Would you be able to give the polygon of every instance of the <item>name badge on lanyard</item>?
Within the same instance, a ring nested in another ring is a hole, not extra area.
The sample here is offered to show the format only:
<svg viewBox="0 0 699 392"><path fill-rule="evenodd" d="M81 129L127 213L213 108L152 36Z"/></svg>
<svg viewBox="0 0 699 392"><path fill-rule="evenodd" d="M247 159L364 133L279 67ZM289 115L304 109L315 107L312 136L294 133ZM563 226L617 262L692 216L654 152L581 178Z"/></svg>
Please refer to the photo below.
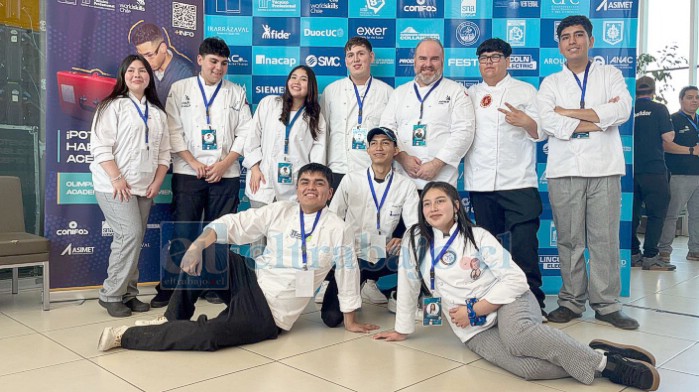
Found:
<svg viewBox="0 0 699 392"><path fill-rule="evenodd" d="M427 132L427 128L426 124L422 124L422 122L424 111L424 103L432 92L438 87L441 82L443 78L440 78L428 91L424 98L420 94L419 90L416 83L413 84L415 94L417 98L420 103L420 109L419 118L417 124L413 124L412 143L413 146L426 146Z"/></svg>
<svg viewBox="0 0 699 392"><path fill-rule="evenodd" d="M197 77L197 80L200 91L205 107L207 128L201 130L201 142L202 150L214 150L218 149L216 130L212 126L210 111L211 107L221 88L223 81L219 82L210 100L208 100L203 86L199 77Z"/></svg>
<svg viewBox="0 0 699 392"><path fill-rule="evenodd" d="M589 71L591 66L591 62L588 62L585 70L582 83L577 75L573 71L573 75L581 91L580 105L580 109L585 109L585 98L588 79ZM574 133L572 138L577 139L589 139L591 133L587 132L581 132L579 133Z"/></svg>
<svg viewBox="0 0 699 392"><path fill-rule="evenodd" d="M440 326L443 324L442 313L442 303L441 298L437 297L430 297L428 298L423 298L422 304L423 312L423 326Z"/></svg>
<svg viewBox="0 0 699 392"><path fill-rule="evenodd" d="M277 182L280 184L293 184L293 167L290 161L289 154L290 133L295 123L300 115L303 111L305 106L302 106L286 126L285 131L284 148L282 157L282 161L277 162Z"/></svg>
<svg viewBox="0 0 699 392"><path fill-rule="evenodd" d="M362 97L360 97L357 85L352 81L357 102L358 108L358 113L357 126L353 128L352 137L352 150L367 150L366 141L368 130L365 126L362 126L363 122L363 108L366 97L371 87L373 77L370 76L367 85L367 87Z"/></svg>
<svg viewBox="0 0 699 392"><path fill-rule="evenodd" d="M302 249L302 263L303 261L302 269L296 271L295 288L295 293L296 297L312 297L314 294L314 289L313 285L314 281L314 275L313 270L308 270L308 259L306 241L314 232L321 216L322 210L318 211L316 215L312 229L309 233L305 233L305 224L303 212L299 206L299 212Z"/></svg>
<svg viewBox="0 0 699 392"><path fill-rule="evenodd" d="M379 260L386 257L386 251L387 237L382 233L381 226L381 211L391 187L394 176L391 172L386 187L380 201L378 200L369 168L367 168L367 178L374 203L376 210L376 224L377 234L372 232L370 236L371 244L370 250L368 253L368 261L375 264Z"/></svg>
<svg viewBox="0 0 699 392"><path fill-rule="evenodd" d="M141 111L140 107L137 102L132 99L131 100L137 111L139 116L142 120L145 126L145 146L140 149L139 171L143 173L151 173L153 170L152 160L151 159L149 145L149 127L147 122L149 115L149 107L147 99L145 105L145 112Z"/></svg>

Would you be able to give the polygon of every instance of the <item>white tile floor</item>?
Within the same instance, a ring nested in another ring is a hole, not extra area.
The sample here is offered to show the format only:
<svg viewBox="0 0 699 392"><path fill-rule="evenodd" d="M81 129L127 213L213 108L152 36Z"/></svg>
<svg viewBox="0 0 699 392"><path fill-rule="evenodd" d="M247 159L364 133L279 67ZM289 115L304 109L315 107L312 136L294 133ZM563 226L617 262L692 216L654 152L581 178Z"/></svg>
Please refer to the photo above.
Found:
<svg viewBox="0 0 699 392"><path fill-rule="evenodd" d="M571 379L527 382L490 364L463 347L447 327L426 329L421 328L405 342L391 344L372 340L371 336L354 334L341 329L327 329L321 322L317 306L312 303L291 332L282 335L277 340L210 353L182 352L141 352L118 349L103 353L96 350L98 336L104 327L133 323L138 318L153 318L163 311L153 311L126 319L112 319L95 301L54 303L50 312L41 311L40 291L32 290L13 295L3 285L0 289L0 391L163 391L167 390L190 391L235 390L248 391L469 391L473 390L518 391L620 391L625 389L604 379L597 379L592 386L585 386ZM642 325L638 331L622 331L595 320L594 313L588 310L582 318L563 325L549 324L586 343L597 337L644 346L656 355L660 369L662 391L699 391L699 262L685 261L686 238L678 238L672 260L678 267L677 272L651 272L633 269L631 296L623 299L625 312L637 318ZM358 317L377 324L384 330L393 328L393 316L383 307L366 304ZM223 307L201 302L197 312L216 315ZM555 296L547 297L547 309L555 309Z"/></svg>

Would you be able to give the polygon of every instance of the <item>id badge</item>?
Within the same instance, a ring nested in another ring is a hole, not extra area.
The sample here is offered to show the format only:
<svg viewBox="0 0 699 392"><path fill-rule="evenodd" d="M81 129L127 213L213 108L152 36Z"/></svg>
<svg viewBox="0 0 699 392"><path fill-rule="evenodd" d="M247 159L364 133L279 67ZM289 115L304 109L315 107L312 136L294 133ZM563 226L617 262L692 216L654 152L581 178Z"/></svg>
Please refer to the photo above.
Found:
<svg viewBox="0 0 699 392"><path fill-rule="evenodd" d="M150 154L150 150L148 149L142 149L140 150L140 154L139 171L142 173L150 173L153 171L153 167Z"/></svg>
<svg viewBox="0 0 699 392"><path fill-rule="evenodd" d="M278 183L283 184L293 184L292 177L292 164L288 162L278 162Z"/></svg>
<svg viewBox="0 0 699 392"><path fill-rule="evenodd" d="M364 128L357 127L353 129L352 138L352 150L367 150L366 141L368 130Z"/></svg>
<svg viewBox="0 0 699 392"><path fill-rule="evenodd" d="M386 236L378 234L370 234L370 247L368 253L368 261L373 264L375 264L381 259L386 258Z"/></svg>
<svg viewBox="0 0 699 392"><path fill-rule="evenodd" d="M422 306L423 306L423 326L442 326L442 305L440 297L431 297L429 298L424 298Z"/></svg>
<svg viewBox="0 0 699 392"><path fill-rule="evenodd" d="M581 133L574 133L572 137L574 139L589 139L590 135L589 132L583 132Z"/></svg>
<svg viewBox="0 0 699 392"><path fill-rule="evenodd" d="M314 295L313 285L314 279L314 274L312 270L296 270L295 293L296 297L313 297Z"/></svg>
<svg viewBox="0 0 699 392"><path fill-rule="evenodd" d="M218 149L216 131L215 129L201 129L202 141L202 150L214 150Z"/></svg>
<svg viewBox="0 0 699 392"><path fill-rule="evenodd" d="M427 129L426 124L417 124L413 126L412 143L413 146L426 146L426 136Z"/></svg>

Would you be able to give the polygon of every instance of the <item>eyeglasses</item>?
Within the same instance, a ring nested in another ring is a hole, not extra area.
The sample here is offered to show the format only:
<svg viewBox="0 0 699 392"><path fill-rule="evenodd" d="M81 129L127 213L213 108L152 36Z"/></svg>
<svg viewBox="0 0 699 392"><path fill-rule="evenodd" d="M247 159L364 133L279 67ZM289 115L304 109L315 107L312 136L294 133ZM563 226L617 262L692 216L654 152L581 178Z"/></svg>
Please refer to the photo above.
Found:
<svg viewBox="0 0 699 392"><path fill-rule="evenodd" d="M482 55L478 57L479 64L480 63L486 63L490 60L493 63L499 63L505 56L501 54L495 54L488 56L486 55Z"/></svg>
<svg viewBox="0 0 699 392"><path fill-rule="evenodd" d="M160 42L156 48L157 49L153 52L147 53L142 55L147 59L151 59L158 55L160 47L161 47L164 42Z"/></svg>

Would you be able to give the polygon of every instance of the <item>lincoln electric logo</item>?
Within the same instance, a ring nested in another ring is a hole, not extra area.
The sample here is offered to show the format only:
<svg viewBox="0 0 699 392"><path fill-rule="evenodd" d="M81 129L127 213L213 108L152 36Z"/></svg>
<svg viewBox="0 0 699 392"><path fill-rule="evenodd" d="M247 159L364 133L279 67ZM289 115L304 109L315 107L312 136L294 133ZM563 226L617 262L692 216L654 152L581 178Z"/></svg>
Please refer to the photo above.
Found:
<svg viewBox="0 0 699 392"><path fill-rule="evenodd" d="M277 30L271 29L270 25L264 24L262 26L264 30L264 31L261 37L263 39L279 39L288 40L290 36L291 33L286 32L282 29L283 30Z"/></svg>

